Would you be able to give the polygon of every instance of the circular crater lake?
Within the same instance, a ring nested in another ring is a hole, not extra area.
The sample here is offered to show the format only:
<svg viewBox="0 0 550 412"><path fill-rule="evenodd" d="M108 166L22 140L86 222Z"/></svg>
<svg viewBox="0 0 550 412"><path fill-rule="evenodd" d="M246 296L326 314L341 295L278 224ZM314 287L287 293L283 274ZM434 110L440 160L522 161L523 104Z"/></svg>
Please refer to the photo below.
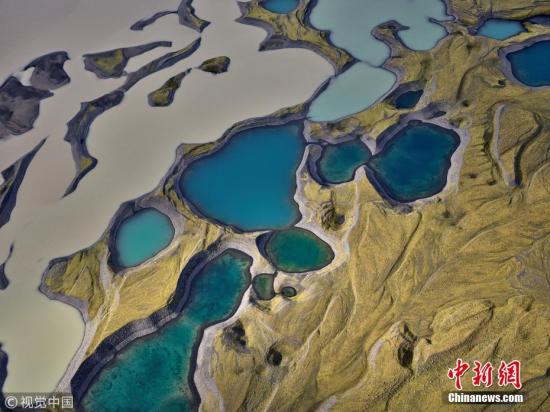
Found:
<svg viewBox="0 0 550 412"><path fill-rule="evenodd" d="M268 237L265 246L265 252L268 258L277 269L291 273L296 273L312 271L320 269L328 265L334 258L334 254L331 247L325 242L313 233L305 229L293 227L288 229L272 232Z"/></svg>
<svg viewBox="0 0 550 412"><path fill-rule="evenodd" d="M400 130L386 143L381 152L375 155L367 164L368 168L374 173L375 180L389 197L400 202L410 202L422 198L426 198L437 194L445 187L448 171L451 165L451 157L460 144L460 139L457 133L452 130L441 127L434 124L413 121Z"/></svg>
<svg viewBox="0 0 550 412"><path fill-rule="evenodd" d="M302 159L306 141L302 137L302 125L296 121L285 125L256 127L236 133L218 151L192 162L181 176L179 183L181 194L205 216L243 231L278 229L291 226L300 219L299 209L293 198L296 188L296 171Z"/></svg>
<svg viewBox="0 0 550 412"><path fill-rule="evenodd" d="M251 261L247 255L230 249L212 261L192 280L188 301L178 318L165 326L155 333L136 340L120 352L110 364L102 370L90 387L82 401L83 410L92 412L141 411L185 412L197 409L190 387L193 370L194 346L199 342L204 327L221 321L233 313L249 283L250 278L249 269Z"/></svg>
<svg viewBox="0 0 550 412"><path fill-rule="evenodd" d="M548 68L548 63L550 60L550 40L543 40L532 44L513 52L508 53L506 56L510 63L513 75L521 82L528 86L537 87L550 85L550 71Z"/></svg>
<svg viewBox="0 0 550 412"><path fill-rule="evenodd" d="M322 154L317 163L317 170L320 176L329 183L337 184L346 182L352 180L356 169L367 161L371 157L371 153L367 146L359 139L355 139L350 141L342 143L328 145L323 148Z"/></svg>
<svg viewBox="0 0 550 412"><path fill-rule="evenodd" d="M154 208L145 208L128 217L122 221L116 230L114 242L114 250L112 250L116 263L125 268L136 266L140 264L154 256L169 245L173 238L175 232L174 227L169 217Z"/></svg>

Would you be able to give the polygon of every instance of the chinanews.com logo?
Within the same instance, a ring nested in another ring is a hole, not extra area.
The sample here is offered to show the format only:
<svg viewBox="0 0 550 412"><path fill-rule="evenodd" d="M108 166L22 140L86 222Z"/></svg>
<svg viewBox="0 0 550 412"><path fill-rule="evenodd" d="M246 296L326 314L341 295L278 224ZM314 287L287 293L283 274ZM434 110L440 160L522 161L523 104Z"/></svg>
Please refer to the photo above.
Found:
<svg viewBox="0 0 550 412"><path fill-rule="evenodd" d="M453 381L456 391L447 393L447 402L452 403L485 404L496 403L523 403L524 399L524 395L518 392L522 388L521 377L521 362L517 360L513 360L509 362L502 360L496 370L491 362L487 362L483 363L477 360L473 361L473 366L459 358L458 358L455 366L449 369L446 376ZM463 383L467 379L471 379L471 386L478 388L506 388L511 391L463 391Z"/></svg>

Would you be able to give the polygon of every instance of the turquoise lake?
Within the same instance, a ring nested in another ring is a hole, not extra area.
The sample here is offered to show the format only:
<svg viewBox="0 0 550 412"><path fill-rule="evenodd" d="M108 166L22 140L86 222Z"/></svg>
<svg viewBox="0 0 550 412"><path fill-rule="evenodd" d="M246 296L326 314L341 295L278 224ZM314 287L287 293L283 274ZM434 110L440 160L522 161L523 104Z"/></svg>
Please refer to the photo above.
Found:
<svg viewBox="0 0 550 412"><path fill-rule="evenodd" d="M507 54L506 57L510 62L513 74L518 80L527 85L534 87L550 85L550 71L548 68L548 63L550 60L550 40L543 40L535 43L518 51Z"/></svg>
<svg viewBox="0 0 550 412"><path fill-rule="evenodd" d="M396 108L401 109L409 109L414 108L420 99L423 93L423 90L412 90L405 92L400 95L395 99L394 103Z"/></svg>
<svg viewBox="0 0 550 412"><path fill-rule="evenodd" d="M345 49L360 61L331 81L329 85L314 101L309 110L308 117L317 121L332 121L361 111L369 107L385 94L390 91L396 80L394 74L380 67L389 56L389 47L372 36L371 31L380 24L393 19L410 28L399 32L399 36L408 47L415 50L427 50L433 48L439 40L447 34L441 26L431 22L429 18L440 20L448 20L443 2L439 0L392 0L380 1L375 4L364 0L319 0L311 13L310 20L315 27L324 30L330 30L330 39L335 45Z"/></svg>
<svg viewBox="0 0 550 412"><path fill-rule="evenodd" d="M317 164L317 170L320 176L328 182L336 184L346 182L352 180L356 169L367 161L371 157L371 153L367 146L359 139L355 139L348 142L337 144L328 145L323 148L322 154Z"/></svg>
<svg viewBox="0 0 550 412"><path fill-rule="evenodd" d="M293 198L296 187L296 171L302 159L305 146L300 124L295 122L279 126L266 126L250 129L237 133L218 151L192 163L182 174L179 184L182 195L198 209L205 216L244 231L253 231L265 229L278 229L293 225L300 217L299 209Z"/></svg>
<svg viewBox="0 0 550 412"><path fill-rule="evenodd" d="M286 14L294 10L298 5L300 0L264 0L261 2L261 6L270 11L276 13L282 14Z"/></svg>
<svg viewBox="0 0 550 412"><path fill-rule="evenodd" d="M479 35L499 40L503 40L516 35L522 32L526 31L523 25L518 21L499 19L489 19L478 29L476 34Z"/></svg>
<svg viewBox="0 0 550 412"><path fill-rule="evenodd" d="M277 269L291 273L295 273L311 271L320 269L329 264L334 259L334 253L329 245L313 233L305 229L293 227L288 229L274 232L271 234L265 246L265 250L269 259Z"/></svg>
<svg viewBox="0 0 550 412"><path fill-rule="evenodd" d="M389 48L383 43L374 38L371 34L372 29L380 24L390 20L394 20L410 28L399 33L400 37L409 48L417 50L424 50L433 48L439 39L445 35L445 30L440 26L427 20L431 18L438 20L448 20L449 16L445 14L445 6L441 0L387 0L374 2L362 0L319 0L317 4L312 11L310 18L313 25L318 28L331 31L330 38L334 44L345 49L358 59L374 65L381 65L389 55Z"/></svg>
<svg viewBox="0 0 550 412"><path fill-rule="evenodd" d="M424 123L410 124L394 135L381 152L374 156L367 164L374 173L376 180L392 199L402 202L408 202L435 195L443 189L446 183L451 156L460 144L460 139L454 131L431 124Z"/></svg>
<svg viewBox="0 0 550 412"><path fill-rule="evenodd" d="M152 257L169 245L173 238L175 232L171 220L164 214L153 208L147 208L139 211L122 222L116 232L115 237L116 259L117 263L124 267L132 267L140 264Z"/></svg>
<svg viewBox="0 0 550 412"><path fill-rule="evenodd" d="M132 412L144 411L181 412L196 410L189 386L190 367L194 344L198 341L201 327L228 318L240 302L240 297L249 285L249 273L250 259L242 253L235 251L229 251L210 262L192 282L189 300L179 317L155 333L137 340L120 352L111 364L102 370L84 397L82 405L86 411L113 412L117 411Z"/></svg>

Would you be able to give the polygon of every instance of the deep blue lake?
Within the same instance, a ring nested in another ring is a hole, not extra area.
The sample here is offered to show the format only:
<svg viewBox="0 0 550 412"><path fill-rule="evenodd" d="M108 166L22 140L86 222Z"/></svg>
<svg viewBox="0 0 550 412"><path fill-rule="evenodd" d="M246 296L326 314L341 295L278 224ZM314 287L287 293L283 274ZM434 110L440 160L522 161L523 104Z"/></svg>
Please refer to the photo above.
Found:
<svg viewBox="0 0 550 412"><path fill-rule="evenodd" d="M120 225L115 235L115 239L116 257L117 263L124 267L132 267L142 263L155 255L169 245L174 235L174 228L169 217L154 208L147 208L141 210L124 220Z"/></svg>
<svg viewBox="0 0 550 412"><path fill-rule="evenodd" d="M237 133L218 151L194 162L184 171L179 182L181 193L190 202L205 216L244 231L254 231L264 229L279 229L293 225L300 217L299 209L293 198L296 187L296 178L295 174L303 156L305 144L302 134L301 124L295 122L279 126L266 126L250 129Z"/></svg>
<svg viewBox="0 0 550 412"><path fill-rule="evenodd" d="M527 85L534 87L550 85L550 71L548 63L550 60L550 40L544 40L535 43L529 46L514 52L507 54L506 57L510 62L513 74L518 80Z"/></svg>
<svg viewBox="0 0 550 412"><path fill-rule="evenodd" d="M451 157L460 144L459 136L453 131L436 125L425 123L411 123L395 134L386 144L380 153L376 154L367 164L374 173L376 180L391 198L401 202L408 202L434 195L441 191L445 186Z"/></svg>
<svg viewBox="0 0 550 412"><path fill-rule="evenodd" d="M516 35L522 32L525 32L526 30L521 22L512 20L496 19L488 19L477 31L477 35L488 37L499 40L503 40Z"/></svg>
<svg viewBox="0 0 550 412"><path fill-rule="evenodd" d="M420 99L423 93L423 90L412 90L405 92L400 95L396 98L394 103L396 108L401 109L409 109L414 108Z"/></svg>
<svg viewBox="0 0 550 412"><path fill-rule="evenodd" d="M262 7L272 12L282 14L286 14L294 10L299 4L299 0L263 0L261 3Z"/></svg>
<svg viewBox="0 0 550 412"><path fill-rule="evenodd" d="M336 184L352 180L356 169L367 161L371 156L370 150L359 139L355 139L348 142L328 145L323 148L322 154L317 164L318 174L328 182Z"/></svg>
<svg viewBox="0 0 550 412"><path fill-rule="evenodd" d="M550 25L550 16L548 15L537 15L527 19L527 21L528 21L535 24L544 25Z"/></svg>
<svg viewBox="0 0 550 412"><path fill-rule="evenodd" d="M84 397L82 404L86 411L119 412L157 411L168 412L182 412L194 410L188 382L193 346L198 339L201 328L208 324L221 321L231 315L242 294L249 284L249 271L250 259L242 253L232 250L223 254L208 264L192 282L189 300L179 317L154 334L136 340L119 353L112 363L103 369Z"/></svg>

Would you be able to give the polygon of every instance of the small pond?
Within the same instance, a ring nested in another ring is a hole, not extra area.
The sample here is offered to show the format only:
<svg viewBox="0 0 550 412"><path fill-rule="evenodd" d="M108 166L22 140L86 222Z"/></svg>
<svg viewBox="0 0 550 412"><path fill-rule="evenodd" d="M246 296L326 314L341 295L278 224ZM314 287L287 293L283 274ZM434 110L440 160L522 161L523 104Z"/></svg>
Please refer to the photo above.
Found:
<svg viewBox="0 0 550 412"><path fill-rule="evenodd" d="M514 36L518 34L526 31L524 27L521 22L512 20L498 19L487 19L483 24L477 31L475 34L499 40L504 40L510 37Z"/></svg>
<svg viewBox="0 0 550 412"><path fill-rule="evenodd" d="M159 252L169 245L173 238L175 231L171 221L169 217L154 208L146 208L141 210L122 221L115 234L114 251L116 263L124 267L132 267L140 264L154 256Z"/></svg>
<svg viewBox="0 0 550 412"><path fill-rule="evenodd" d="M270 234L265 247L265 251L268 258L277 269L287 272L292 272L297 273L318 270L328 265L334 259L334 253L329 245L313 233L305 229L293 227L293 228L277 231Z"/></svg>
<svg viewBox="0 0 550 412"><path fill-rule="evenodd" d="M296 9L299 4L300 0L264 0L260 3L262 7L274 13L283 14L287 14L291 12Z"/></svg>
<svg viewBox="0 0 550 412"><path fill-rule="evenodd" d="M401 94L395 99L394 104L396 108L401 109L410 109L414 108L420 99L423 94L423 90L411 90L405 92Z"/></svg>
<svg viewBox="0 0 550 412"><path fill-rule="evenodd" d="M275 296L275 292L273 287L274 281L274 274L263 274L259 274L253 278L252 282L252 286L255 294L260 300L270 300Z"/></svg>
<svg viewBox="0 0 550 412"><path fill-rule="evenodd" d="M327 182L336 184L346 182L352 180L356 169L367 161L371 156L370 149L359 139L355 139L350 141L342 143L328 145L324 147L320 158L317 164L318 173Z"/></svg>

